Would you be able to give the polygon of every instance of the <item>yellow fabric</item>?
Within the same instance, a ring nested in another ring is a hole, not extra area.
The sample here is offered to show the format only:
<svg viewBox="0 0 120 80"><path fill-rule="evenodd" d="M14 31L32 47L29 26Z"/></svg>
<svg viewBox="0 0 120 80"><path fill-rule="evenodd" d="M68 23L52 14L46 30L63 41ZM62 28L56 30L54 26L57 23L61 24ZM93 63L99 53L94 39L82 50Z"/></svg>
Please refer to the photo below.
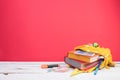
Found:
<svg viewBox="0 0 120 80"><path fill-rule="evenodd" d="M84 72L78 69L76 67L72 73L71 72L71 77L81 73Z"/></svg>
<svg viewBox="0 0 120 80"><path fill-rule="evenodd" d="M94 47L90 45L80 45L82 46L78 46L74 48L74 50L78 50L78 49L89 52L93 52L98 54L102 56L104 56L104 60L101 65L100 68L107 67L105 68L109 68L110 65L110 67L115 66L115 64L112 60L112 56L109 48L98 47Z"/></svg>

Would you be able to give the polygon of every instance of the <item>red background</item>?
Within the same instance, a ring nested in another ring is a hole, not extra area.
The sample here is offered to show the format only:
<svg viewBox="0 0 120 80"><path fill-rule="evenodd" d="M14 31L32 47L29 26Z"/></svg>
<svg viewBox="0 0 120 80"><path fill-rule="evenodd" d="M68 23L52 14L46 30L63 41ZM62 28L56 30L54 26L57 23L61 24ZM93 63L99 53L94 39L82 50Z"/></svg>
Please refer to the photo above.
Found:
<svg viewBox="0 0 120 80"><path fill-rule="evenodd" d="M113 56L113 60L117 61L120 60L120 46L120 1L118 0L0 0L0 60L13 61L63 61L64 57L69 50L73 50L74 47L78 45L94 42L97 42L102 46L110 48Z"/></svg>

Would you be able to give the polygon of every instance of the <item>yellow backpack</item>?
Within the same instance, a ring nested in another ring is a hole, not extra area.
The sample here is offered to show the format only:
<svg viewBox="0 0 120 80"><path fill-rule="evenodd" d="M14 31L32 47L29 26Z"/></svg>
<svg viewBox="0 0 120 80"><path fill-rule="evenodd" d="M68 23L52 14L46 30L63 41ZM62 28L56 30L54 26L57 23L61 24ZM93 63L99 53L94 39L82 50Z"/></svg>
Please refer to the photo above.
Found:
<svg viewBox="0 0 120 80"><path fill-rule="evenodd" d="M75 47L74 50L79 50L79 49L84 51L97 53L98 54L104 57L104 60L100 66L100 69L106 67L104 68L114 67L115 65L115 64L112 60L112 56L109 48L105 48L101 47L97 46L99 47L95 47L89 44L85 44L87 45L83 45Z"/></svg>

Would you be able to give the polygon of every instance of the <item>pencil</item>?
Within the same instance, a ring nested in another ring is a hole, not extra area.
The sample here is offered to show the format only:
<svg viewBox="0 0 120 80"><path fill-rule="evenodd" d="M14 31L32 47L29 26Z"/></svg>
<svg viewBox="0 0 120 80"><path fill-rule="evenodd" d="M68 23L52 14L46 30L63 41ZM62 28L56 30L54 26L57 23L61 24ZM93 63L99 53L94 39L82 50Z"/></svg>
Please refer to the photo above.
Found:
<svg viewBox="0 0 120 80"><path fill-rule="evenodd" d="M99 69L102 62L102 59L100 59L100 60L97 67L96 68L95 73L94 71L94 75L96 75Z"/></svg>

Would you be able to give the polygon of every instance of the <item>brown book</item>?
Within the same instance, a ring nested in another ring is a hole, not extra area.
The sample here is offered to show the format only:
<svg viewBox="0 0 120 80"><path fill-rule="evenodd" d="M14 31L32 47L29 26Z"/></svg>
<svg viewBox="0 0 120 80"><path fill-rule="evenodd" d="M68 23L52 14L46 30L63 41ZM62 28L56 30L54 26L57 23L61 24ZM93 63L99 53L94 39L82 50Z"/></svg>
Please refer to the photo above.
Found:
<svg viewBox="0 0 120 80"><path fill-rule="evenodd" d="M68 54L68 58L74 59L82 61L89 63L91 63L97 61L99 59L99 55L95 54L94 56L90 56L80 55L74 54L74 51L69 51Z"/></svg>

